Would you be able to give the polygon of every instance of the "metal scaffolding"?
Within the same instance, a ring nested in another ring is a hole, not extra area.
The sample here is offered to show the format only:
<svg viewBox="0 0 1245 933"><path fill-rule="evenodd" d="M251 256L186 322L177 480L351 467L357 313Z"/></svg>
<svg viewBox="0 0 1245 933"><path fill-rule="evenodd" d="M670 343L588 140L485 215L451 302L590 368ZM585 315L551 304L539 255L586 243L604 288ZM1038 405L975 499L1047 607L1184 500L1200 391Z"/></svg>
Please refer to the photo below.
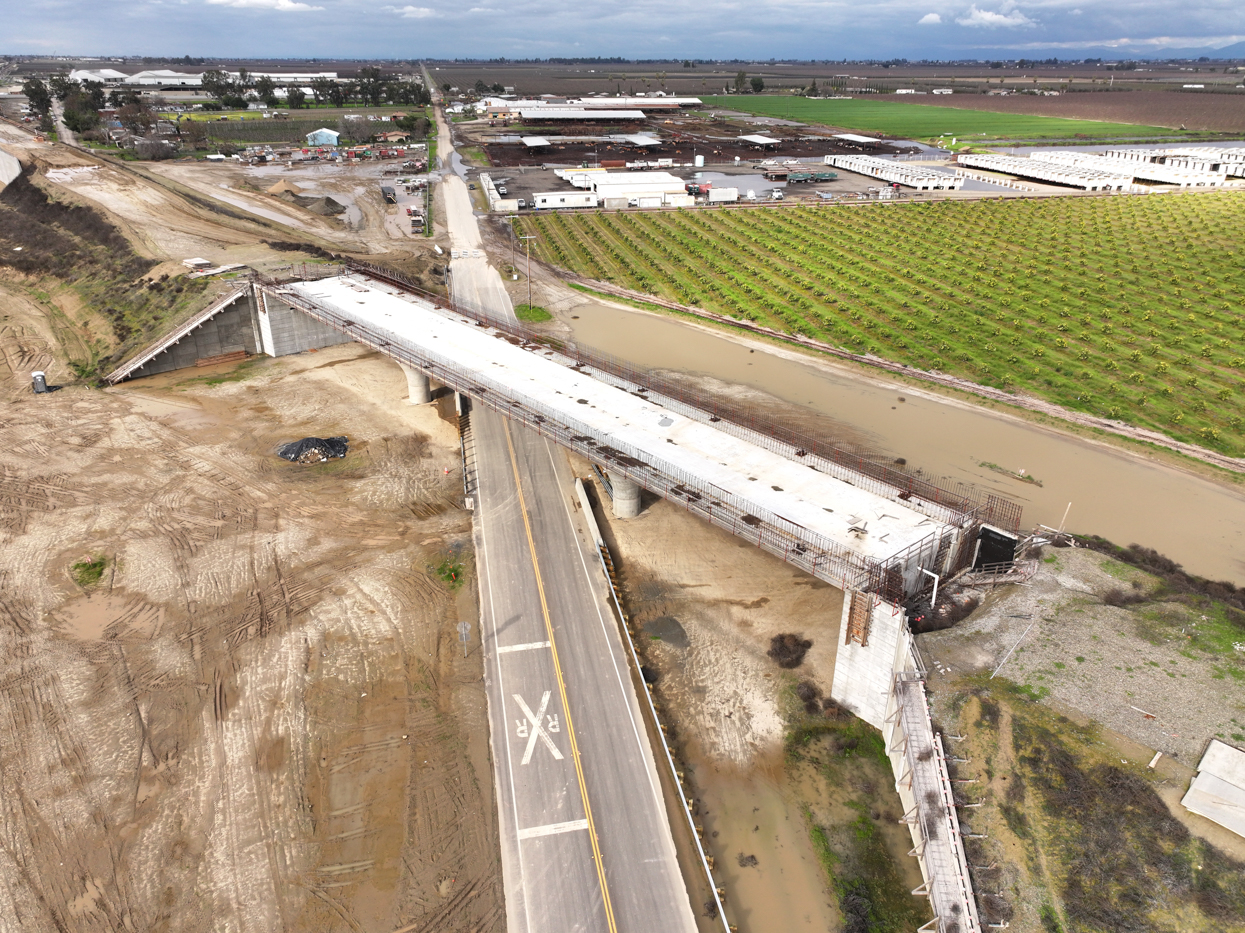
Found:
<svg viewBox="0 0 1245 933"><path fill-rule="evenodd" d="M963 846L955 799L941 736L933 730L924 687L924 675L918 671L901 671L894 674L895 728L891 733L888 752L902 751L902 768L896 768L897 784L906 786L915 802L903 819L912 829L916 842L913 854L921 861L925 882L912 893L928 895L939 932L979 933L982 929Z"/></svg>

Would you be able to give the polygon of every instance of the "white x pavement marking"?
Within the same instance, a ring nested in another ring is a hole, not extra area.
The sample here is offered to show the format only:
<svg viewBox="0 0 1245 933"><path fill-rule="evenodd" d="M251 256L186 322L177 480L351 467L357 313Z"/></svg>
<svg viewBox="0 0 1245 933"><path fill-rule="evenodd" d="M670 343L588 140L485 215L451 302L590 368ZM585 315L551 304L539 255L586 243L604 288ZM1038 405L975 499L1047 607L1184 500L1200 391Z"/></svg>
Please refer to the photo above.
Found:
<svg viewBox="0 0 1245 933"><path fill-rule="evenodd" d="M520 737L526 736L528 740L521 764L526 765L530 762L537 739L541 739L556 760L563 760L564 756L557 748L541 723L549 703L551 693L547 689L543 694L537 713L533 713L520 695L514 693L513 697L524 713L528 722L518 721L518 733ZM531 727L530 735L526 731L529 723ZM551 728L555 720L551 716Z"/></svg>

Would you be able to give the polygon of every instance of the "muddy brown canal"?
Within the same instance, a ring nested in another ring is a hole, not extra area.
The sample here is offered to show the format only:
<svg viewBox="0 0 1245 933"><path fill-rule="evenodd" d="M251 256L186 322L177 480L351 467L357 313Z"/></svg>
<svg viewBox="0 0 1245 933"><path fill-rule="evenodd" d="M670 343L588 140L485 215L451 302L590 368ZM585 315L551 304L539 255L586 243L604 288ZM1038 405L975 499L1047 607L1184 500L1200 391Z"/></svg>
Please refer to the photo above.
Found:
<svg viewBox="0 0 1245 933"><path fill-rule="evenodd" d="M1121 544L1137 543L1152 547L1200 575L1245 585L1245 494L1191 474L1096 443L906 387L864 377L781 350L765 350L760 343L742 344L686 322L586 301L563 314L577 341L646 367L698 374L738 386L745 386L825 416L835 423L839 435L902 458L928 476L965 482L1006 496L1024 505L1024 526L1058 525L1070 501L1067 528L1081 533L1097 534ZM998 473L983 462L1036 478L1041 486Z"/></svg>

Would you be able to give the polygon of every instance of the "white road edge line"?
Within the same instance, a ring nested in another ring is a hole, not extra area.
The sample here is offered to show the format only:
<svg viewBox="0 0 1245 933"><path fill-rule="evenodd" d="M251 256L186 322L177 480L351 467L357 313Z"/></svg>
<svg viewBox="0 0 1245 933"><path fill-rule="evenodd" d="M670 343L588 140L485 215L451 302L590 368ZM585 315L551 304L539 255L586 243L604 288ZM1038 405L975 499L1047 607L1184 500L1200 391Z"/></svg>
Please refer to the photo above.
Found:
<svg viewBox="0 0 1245 933"><path fill-rule="evenodd" d="M504 646L495 648L496 653L500 654L547 648L551 648L551 643L548 641L528 643Z"/></svg>
<svg viewBox="0 0 1245 933"><path fill-rule="evenodd" d="M505 750L515 831L519 834L517 797L508 730L508 714L506 709L504 681L501 668L501 657L494 649L494 658L497 671L502 723L506 725L500 738ZM488 614L492 630L492 644L496 646L497 630L493 577L485 528L489 520L490 510L482 509L480 513L481 565L487 574L489 602ZM526 873L523 862L522 847L516 843L516 847L519 864L519 885L523 900L523 912L527 933L532 931Z"/></svg>
<svg viewBox="0 0 1245 933"><path fill-rule="evenodd" d="M602 632L633 731L637 747L645 764L644 769L649 780L650 788L658 805L660 812L665 813L665 801L654 780L656 763L654 758L650 757L651 751L646 755L645 743L641 738L625 683L618 665L618 660L606 626L599 599L594 599ZM596 593L576 527L565 495L561 495L565 511L581 561L581 565L591 592ZM559 476L551 442L546 438L546 447L555 478ZM671 834L670 841L673 848L673 838ZM654 767L649 767L650 761Z"/></svg>
<svg viewBox="0 0 1245 933"><path fill-rule="evenodd" d="M526 828L518 831L518 838L522 840L588 829L588 823L586 819Z"/></svg>

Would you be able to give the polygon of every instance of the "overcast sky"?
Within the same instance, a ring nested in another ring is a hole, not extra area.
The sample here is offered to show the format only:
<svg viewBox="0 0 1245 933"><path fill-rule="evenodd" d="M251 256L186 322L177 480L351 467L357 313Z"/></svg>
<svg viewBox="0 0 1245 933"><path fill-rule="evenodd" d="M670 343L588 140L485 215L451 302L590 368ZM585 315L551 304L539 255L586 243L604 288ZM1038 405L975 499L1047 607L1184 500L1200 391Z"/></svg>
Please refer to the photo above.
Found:
<svg viewBox="0 0 1245 933"><path fill-rule="evenodd" d="M281 58L297 57L406 58L598 56L649 58L970 58L987 50L1010 57L1053 54L1072 59L1106 47L1128 57L1173 47L1211 50L1245 40L1245 0L1194 0L1188 4L1139 0L880 0L870 3L835 0L705 0L696 4L667 0L615 0L606 3L571 0L477 0L453 5L426 0L390 5L362 0L0 0L0 53L121 54Z"/></svg>

